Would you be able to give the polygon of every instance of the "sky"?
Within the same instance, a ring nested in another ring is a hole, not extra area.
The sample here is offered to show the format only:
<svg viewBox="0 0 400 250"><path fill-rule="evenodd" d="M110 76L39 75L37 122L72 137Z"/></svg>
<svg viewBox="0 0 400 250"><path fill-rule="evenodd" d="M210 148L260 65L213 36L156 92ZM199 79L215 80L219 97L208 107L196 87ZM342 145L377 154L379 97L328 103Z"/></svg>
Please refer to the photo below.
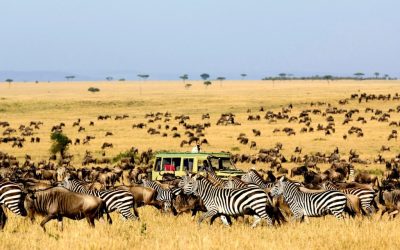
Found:
<svg viewBox="0 0 400 250"><path fill-rule="evenodd" d="M117 78L136 79L136 74L149 74L151 79L176 79L183 74L188 74L190 79L198 79L201 73L209 73L213 79L221 75L230 79L240 79L240 73L246 73L249 79L259 79L266 76L273 76L283 72L300 76L321 74L352 75L356 72L363 72L368 75L378 72L396 77L400 77L400 0L278 0L248 0L244 1L228 0L148 0L144 1L126 0L20 0L16 1L0 0L0 81L9 76L29 78L39 74L53 79L66 74L77 75L77 79L113 77Z"/></svg>

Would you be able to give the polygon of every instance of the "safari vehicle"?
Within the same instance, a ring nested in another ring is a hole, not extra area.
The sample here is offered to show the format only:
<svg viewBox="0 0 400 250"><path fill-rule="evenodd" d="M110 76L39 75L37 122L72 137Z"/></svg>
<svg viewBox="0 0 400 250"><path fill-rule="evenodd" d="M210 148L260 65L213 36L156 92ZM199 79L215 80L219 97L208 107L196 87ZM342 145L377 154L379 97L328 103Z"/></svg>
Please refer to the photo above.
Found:
<svg viewBox="0 0 400 250"><path fill-rule="evenodd" d="M245 173L243 171L236 168L231 160L231 155L228 153L213 153L209 152L191 153L167 152L156 154L152 171L152 180L163 180L163 174L173 175L177 177L185 176L186 172L197 173L205 173L205 171L213 170L217 175L224 179L228 178L230 176L239 176Z"/></svg>

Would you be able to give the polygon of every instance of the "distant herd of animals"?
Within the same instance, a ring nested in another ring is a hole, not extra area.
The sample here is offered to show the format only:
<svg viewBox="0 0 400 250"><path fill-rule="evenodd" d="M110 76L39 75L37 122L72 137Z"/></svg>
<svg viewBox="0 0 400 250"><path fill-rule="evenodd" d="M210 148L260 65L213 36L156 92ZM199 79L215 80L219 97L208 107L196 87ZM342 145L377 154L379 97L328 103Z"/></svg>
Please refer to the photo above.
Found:
<svg viewBox="0 0 400 250"><path fill-rule="evenodd" d="M118 212L123 220L136 220L140 218L138 207L151 206L163 213L178 216L183 213L190 213L194 216L202 211L198 223L210 217L211 223L218 218L225 224L229 225L245 216L254 216L252 227L256 226L263 220L269 225L283 225L291 218L301 221L330 214L341 220L347 217L369 217L381 210L381 217L387 212L392 220L400 210L400 153L387 160L379 153L372 161L377 164L384 164L386 169L382 177L362 171L356 171L353 164L370 164L371 160L360 157L356 150L350 150L348 159L343 157L338 146L330 153L302 154L302 147L296 147L291 156L284 156L282 152L284 146L281 142L270 148L258 148L256 141L250 141L246 133L241 133L237 138L238 143L250 146L257 153L251 154L232 154L233 163L245 163L269 166L250 170L241 176L222 179L212 171L201 174L189 173L181 178L172 178L168 175L161 183L149 179L154 151L150 149L141 151L133 146L125 156L115 162L106 156L106 149L114 146L107 141L100 146L104 157L96 158L87 150L79 167L72 166L72 155L66 154L61 158L54 156L36 163L28 153L23 160L0 150L0 230L6 226L8 210L17 215L27 217L34 222L36 214L43 216L40 226L45 230L45 224L51 220L57 220L62 231L63 217L78 220L85 218L91 227L95 227L95 220L102 220L105 216L108 223L113 223L109 213ZM301 111L297 116L292 114L293 105L289 104L279 112L267 111L262 107L258 110L271 125L280 120L305 125L299 132L289 127L274 129L273 133L285 133L289 136L294 136L298 133L310 133L322 131L326 137L335 134L335 116L345 116L342 125L352 124L342 139L346 141L349 136L364 137L363 124L370 122L379 122L392 128L387 140L397 140L397 131L400 121L391 120L391 113L400 113L400 104L383 111L369 106L364 110L344 108L349 102L370 103L381 101L397 104L400 99L398 94L377 95L376 94L353 94L348 98L339 100L336 106L329 103L315 102L309 104L310 108ZM132 124L132 129L147 129L148 134L176 138L187 137L180 142L180 146L210 143L205 132L211 125L209 114L202 114L203 123L191 124L189 115L179 115L172 118L172 114L159 112L144 115L148 122ZM8 121L0 121L0 128L4 128L0 141L22 151L25 143L42 143L36 132L43 127L43 122L36 120L13 129ZM76 127L83 137L70 141L70 145L88 144L97 137L86 133L80 118L69 126ZM225 113L217 121L216 126L241 126L233 113ZM108 119L121 120L128 119L129 115L98 115L96 124ZM325 118L326 124L312 124L312 114ZM62 131L68 124L62 122L51 127L51 132ZM248 122L262 119L261 114L254 114L249 108ZM262 130L252 129L253 139L261 136ZM297 163L297 167L286 169L283 164L288 162ZM318 164L329 164L328 170L321 171ZM382 145L380 152L397 149ZM104 135L111 138L114 133L108 130ZM89 121L89 126L95 126L95 121ZM171 124L173 118L177 124ZM355 126L355 121L361 125Z"/></svg>

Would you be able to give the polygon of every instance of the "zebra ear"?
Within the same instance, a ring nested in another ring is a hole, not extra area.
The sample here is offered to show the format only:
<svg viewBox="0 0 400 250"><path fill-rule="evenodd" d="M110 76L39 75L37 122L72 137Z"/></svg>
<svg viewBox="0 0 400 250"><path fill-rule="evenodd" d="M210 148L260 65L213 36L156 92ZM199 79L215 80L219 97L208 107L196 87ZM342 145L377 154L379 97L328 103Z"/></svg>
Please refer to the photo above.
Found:
<svg viewBox="0 0 400 250"><path fill-rule="evenodd" d="M279 179L279 180L281 184L284 180L284 176L283 176Z"/></svg>

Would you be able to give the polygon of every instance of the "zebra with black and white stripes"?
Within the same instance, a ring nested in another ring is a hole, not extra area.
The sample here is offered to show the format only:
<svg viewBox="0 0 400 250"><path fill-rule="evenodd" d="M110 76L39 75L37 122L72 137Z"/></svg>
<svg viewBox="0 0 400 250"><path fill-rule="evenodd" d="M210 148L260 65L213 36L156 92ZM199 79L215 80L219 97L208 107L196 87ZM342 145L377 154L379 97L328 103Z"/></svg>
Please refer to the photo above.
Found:
<svg viewBox="0 0 400 250"><path fill-rule="evenodd" d="M153 189L156 190L157 194L155 199L164 203L164 211L166 211L171 208L172 208L172 202L173 198L180 194L182 188L176 187L170 189L166 189L162 188L159 184L153 181L144 179L146 180L142 180L143 184L144 187L148 187ZM174 214L176 213L173 210Z"/></svg>
<svg viewBox="0 0 400 250"><path fill-rule="evenodd" d="M346 205L347 199L346 195L339 191L334 190L330 190L322 192L314 193L308 193L302 192L297 184L292 182L288 180L284 180L284 176L281 179L277 181L273 188L270 191L273 196L283 195L283 197L288 204L290 208L294 215L294 219L300 219L301 221L305 218L310 217L316 217L323 216L331 212L336 218L340 219L344 218L342 214Z"/></svg>
<svg viewBox="0 0 400 250"><path fill-rule="evenodd" d="M9 182L0 183L0 229L4 228L5 224L6 224L7 218L1 206L3 206L7 208L15 214L18 215L22 216L26 216L26 211L23 206L23 192L21 187L17 183Z"/></svg>
<svg viewBox="0 0 400 250"><path fill-rule="evenodd" d="M251 183L255 184L261 188L264 189L268 189L273 187L274 185L274 183L273 182L269 183L265 182L258 172L256 170L252 169L248 171L248 172L241 176L241 180L247 183Z"/></svg>
<svg viewBox="0 0 400 250"><path fill-rule="evenodd" d="M375 195L375 191L372 189L355 187L351 188L341 188L338 186L332 183L332 182L327 181L322 184L322 185L324 189L329 190L337 190L342 192L345 194L349 194L357 196L360 199L361 205L363 209L366 214L370 215L373 211L371 206L374 200Z"/></svg>
<svg viewBox="0 0 400 250"><path fill-rule="evenodd" d="M227 189L216 187L205 178L199 175L197 175L190 179L183 182L183 190L185 194L193 194L200 197L208 211L202 215L197 223L200 224L205 219L211 217L211 223L215 217L223 215L232 216L250 214L254 215L255 220L251 227L257 226L261 219L265 219L269 225L272 225L272 220L267 213L267 206L271 205L269 202L269 198L263 190L257 187L248 187L237 189ZM228 225L226 221L223 219L224 224Z"/></svg>
<svg viewBox="0 0 400 250"><path fill-rule="evenodd" d="M68 177L63 180L63 182L59 185L71 191L99 197L101 199L106 203L106 208L109 213L116 211L121 215L123 219L139 219L138 214L134 200L134 197L128 192L124 190L114 189L116 190L90 190L83 186L80 181L73 179L69 179ZM133 208L134 213L133 215L130 209Z"/></svg>
<svg viewBox="0 0 400 250"><path fill-rule="evenodd" d="M22 199L23 193L22 189L19 184L11 182L3 182L5 183L0 183L0 205L4 205L6 207L14 213L18 215L24 215L25 211L23 207L23 203Z"/></svg>

